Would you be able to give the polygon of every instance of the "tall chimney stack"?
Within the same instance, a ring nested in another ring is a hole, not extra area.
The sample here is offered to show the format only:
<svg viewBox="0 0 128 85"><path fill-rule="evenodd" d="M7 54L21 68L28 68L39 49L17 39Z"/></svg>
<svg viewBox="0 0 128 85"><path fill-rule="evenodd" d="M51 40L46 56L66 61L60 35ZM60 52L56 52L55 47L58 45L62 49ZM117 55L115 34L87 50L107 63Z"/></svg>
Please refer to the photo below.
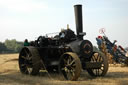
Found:
<svg viewBox="0 0 128 85"><path fill-rule="evenodd" d="M79 35L83 33L83 29L82 16L82 5L74 5L75 16L76 28L77 35L78 39L84 40L83 39L83 35Z"/></svg>

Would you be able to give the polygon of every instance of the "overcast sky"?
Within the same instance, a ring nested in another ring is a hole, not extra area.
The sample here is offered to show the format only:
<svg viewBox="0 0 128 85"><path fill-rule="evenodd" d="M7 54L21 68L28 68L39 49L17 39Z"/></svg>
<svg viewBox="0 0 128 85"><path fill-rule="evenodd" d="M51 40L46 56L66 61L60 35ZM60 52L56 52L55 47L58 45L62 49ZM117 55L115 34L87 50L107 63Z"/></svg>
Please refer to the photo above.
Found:
<svg viewBox="0 0 128 85"><path fill-rule="evenodd" d="M95 38L99 35L99 29L101 28L105 28L106 30L106 34L110 39L112 41L116 39L118 42L117 44L123 45L124 47L128 46L128 0L0 0L0 41L5 41L5 39L15 39L19 41L24 41L24 39L28 38L28 40L35 40L38 36L43 35L47 34L45 33L59 32L62 28L66 28L66 25L69 24L70 28L75 31L75 26L74 9L73 5L78 4L82 4L83 6L83 28L87 35L83 38L90 40L96 46L96 42Z"/></svg>

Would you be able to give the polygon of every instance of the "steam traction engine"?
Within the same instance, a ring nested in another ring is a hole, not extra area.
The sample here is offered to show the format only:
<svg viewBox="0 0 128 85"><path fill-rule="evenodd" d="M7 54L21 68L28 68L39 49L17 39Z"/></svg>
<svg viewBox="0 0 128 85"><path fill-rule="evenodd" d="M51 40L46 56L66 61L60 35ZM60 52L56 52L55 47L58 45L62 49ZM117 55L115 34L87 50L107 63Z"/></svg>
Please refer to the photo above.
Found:
<svg viewBox="0 0 128 85"><path fill-rule="evenodd" d="M107 59L104 55L98 52L94 52L93 49L92 43L88 40L84 40L83 37L86 34L83 32L82 23L82 5L75 5L74 7L75 11L76 25L76 30L77 34L76 34L70 29L62 30L59 34L54 36L54 37L43 36L39 36L38 39L30 43L30 45L23 48L22 49L19 55L19 66L21 73L26 74L33 75L37 75L40 71L40 69L45 69L48 71L53 71L53 69L57 71L61 74L62 74L65 79L68 80L77 80L81 73L82 69L87 71L90 75L95 77L100 76L104 76L107 72L108 68L108 64Z"/></svg>

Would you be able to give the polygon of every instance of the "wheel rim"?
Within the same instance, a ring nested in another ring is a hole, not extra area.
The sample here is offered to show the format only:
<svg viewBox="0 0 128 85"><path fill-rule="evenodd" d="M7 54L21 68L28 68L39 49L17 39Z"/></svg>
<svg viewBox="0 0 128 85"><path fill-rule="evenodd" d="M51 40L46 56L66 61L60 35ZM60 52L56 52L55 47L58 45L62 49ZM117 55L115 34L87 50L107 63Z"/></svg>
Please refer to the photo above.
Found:
<svg viewBox="0 0 128 85"><path fill-rule="evenodd" d="M106 58L105 60L105 56L104 56L99 53L94 53L92 57L91 58L90 62L97 62L101 63L100 68L97 68L87 69L88 73L92 76L97 76L95 77L100 76L104 76L107 72L108 68L108 64Z"/></svg>
<svg viewBox="0 0 128 85"><path fill-rule="evenodd" d="M60 62L59 70L62 75L63 73L64 78L67 80L77 80L80 75L81 70L81 66L80 61L79 59L75 59L77 57L76 55L74 59L74 57L74 56L69 55L71 54L67 54L63 56L62 55Z"/></svg>
<svg viewBox="0 0 128 85"><path fill-rule="evenodd" d="M30 52L28 51L30 50L24 49L23 49L20 54L19 59L19 63L20 71L25 74L31 74L32 72L33 65L32 64L32 56Z"/></svg>

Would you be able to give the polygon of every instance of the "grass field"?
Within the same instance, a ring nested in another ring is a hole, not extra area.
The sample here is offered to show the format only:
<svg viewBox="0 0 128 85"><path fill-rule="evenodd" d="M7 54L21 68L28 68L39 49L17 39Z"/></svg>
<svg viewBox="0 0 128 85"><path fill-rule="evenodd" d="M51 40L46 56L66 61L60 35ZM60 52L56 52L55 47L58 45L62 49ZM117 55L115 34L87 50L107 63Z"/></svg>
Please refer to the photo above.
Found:
<svg viewBox="0 0 128 85"><path fill-rule="evenodd" d="M18 63L17 58L18 60L18 54L0 54L0 85L128 85L128 67L122 67L118 65L116 66L110 66L108 72L106 76L104 77L93 78L89 76L87 72L82 72L81 77L77 80L79 81L62 81L57 78L57 76L54 76L54 78L49 78L49 76L45 74L37 76L32 76L24 75L19 72Z"/></svg>

